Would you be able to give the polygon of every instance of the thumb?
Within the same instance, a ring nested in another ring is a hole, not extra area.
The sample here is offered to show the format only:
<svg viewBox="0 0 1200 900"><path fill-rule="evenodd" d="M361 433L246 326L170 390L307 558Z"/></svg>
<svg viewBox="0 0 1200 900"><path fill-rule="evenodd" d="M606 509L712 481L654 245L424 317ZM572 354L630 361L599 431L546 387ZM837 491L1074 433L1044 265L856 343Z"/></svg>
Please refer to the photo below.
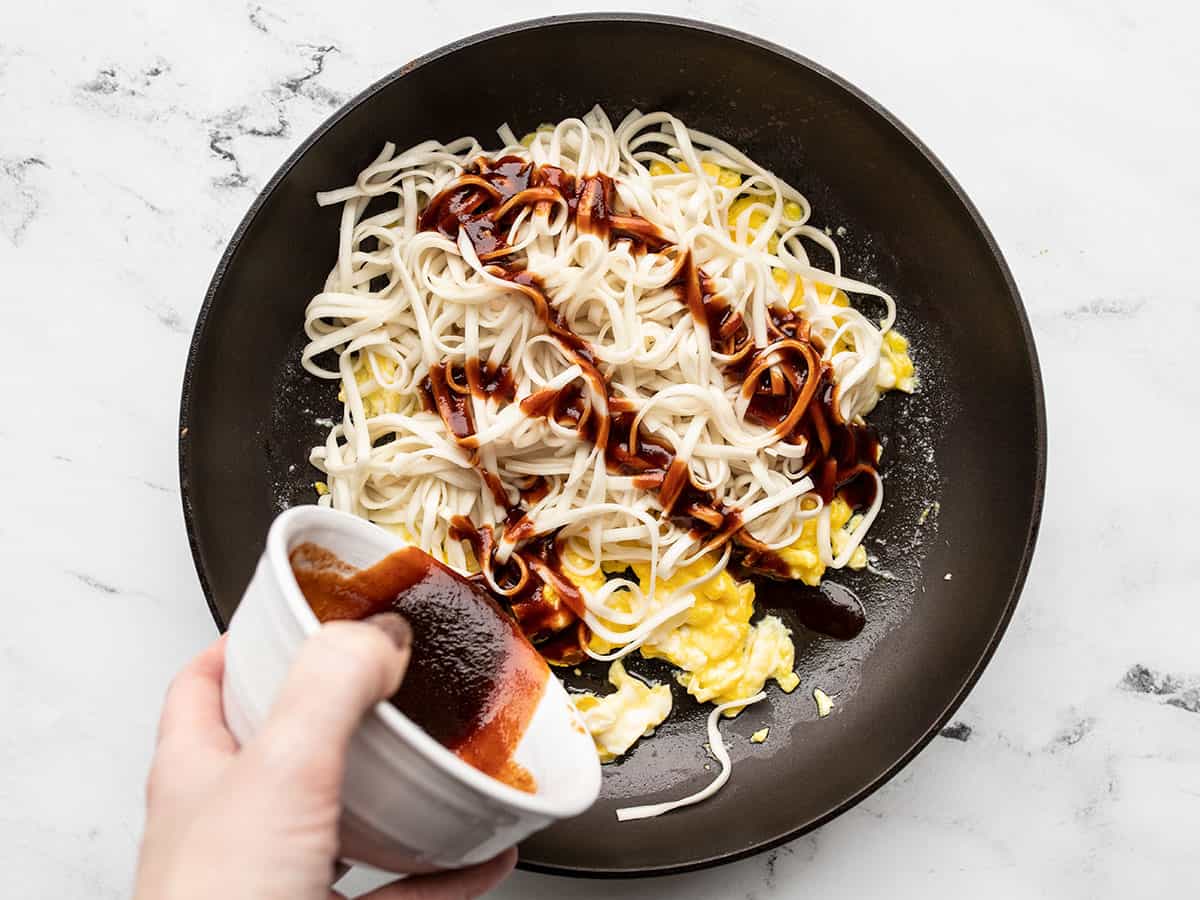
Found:
<svg viewBox="0 0 1200 900"><path fill-rule="evenodd" d="M397 613L383 613L361 622L335 621L326 624L303 644L262 731L254 740L277 760L285 759L295 766L341 764L351 737L366 712L398 689L410 659L412 634L408 623Z"/></svg>

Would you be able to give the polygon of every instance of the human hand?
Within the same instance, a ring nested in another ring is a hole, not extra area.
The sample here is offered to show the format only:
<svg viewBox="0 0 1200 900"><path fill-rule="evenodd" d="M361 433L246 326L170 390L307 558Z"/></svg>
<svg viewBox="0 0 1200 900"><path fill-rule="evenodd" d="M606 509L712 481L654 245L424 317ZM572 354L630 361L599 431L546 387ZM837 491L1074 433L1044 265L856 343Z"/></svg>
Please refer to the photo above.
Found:
<svg viewBox="0 0 1200 900"><path fill-rule="evenodd" d="M304 644L264 728L240 749L223 718L221 695L225 640L220 638L179 673L168 691L160 722L156 749L147 785L147 821L138 867L135 900L327 900L343 896L329 889L339 852L338 825L347 744L365 712L398 689L410 657L411 631L400 615L383 614L361 622L329 622ZM514 866L516 851L510 851L471 869L401 879L367 894L368 900L463 900L479 896L503 879Z"/></svg>

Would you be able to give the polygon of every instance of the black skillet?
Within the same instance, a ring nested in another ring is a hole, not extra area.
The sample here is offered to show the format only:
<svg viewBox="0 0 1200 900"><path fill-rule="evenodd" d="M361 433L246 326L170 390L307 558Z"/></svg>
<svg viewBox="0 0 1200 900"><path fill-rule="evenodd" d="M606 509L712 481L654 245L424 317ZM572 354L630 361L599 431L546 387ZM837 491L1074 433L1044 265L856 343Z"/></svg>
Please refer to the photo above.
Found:
<svg viewBox="0 0 1200 900"><path fill-rule="evenodd" d="M854 805L898 772L946 722L978 677L1010 619L1033 551L1043 497L1046 441L1042 387L1030 329L1010 272L979 214L938 160L881 106L834 75L778 45L710 25L650 15L574 15L522 23L462 40L398 69L346 105L306 140L267 185L236 232L214 276L194 334L182 393L180 456L184 511L199 576L218 626L228 622L259 555L269 523L278 510L314 500L307 450L325 437L319 418L339 415L335 385L308 378L298 365L303 309L334 263L339 209L316 207L314 192L347 185L388 139L401 146L473 133L489 147L497 125L507 121L518 134L602 104L615 122L631 108L670 110L692 126L730 141L798 187L813 203L816 223L837 230L847 272L881 285L899 300L899 329L911 336L922 387L915 397L887 396L873 417L885 436L886 505L868 543L878 571L837 577L863 597L870 622L856 639L841 643L803 630L785 602L778 611L795 627L801 688L787 696L772 688L766 701L724 726L735 767L730 785L710 801L656 820L617 824L613 808L689 794L716 771L702 747L704 711L677 689L675 715L621 763L607 768L603 796L589 813L532 837L520 849L524 868L575 875L640 875L678 872L737 859L798 836ZM833 714L819 720L810 692L816 687L836 696ZM568 677L577 687L601 685L603 669ZM768 742L751 745L748 735L769 723ZM644 663L636 670L663 680L669 672Z"/></svg>

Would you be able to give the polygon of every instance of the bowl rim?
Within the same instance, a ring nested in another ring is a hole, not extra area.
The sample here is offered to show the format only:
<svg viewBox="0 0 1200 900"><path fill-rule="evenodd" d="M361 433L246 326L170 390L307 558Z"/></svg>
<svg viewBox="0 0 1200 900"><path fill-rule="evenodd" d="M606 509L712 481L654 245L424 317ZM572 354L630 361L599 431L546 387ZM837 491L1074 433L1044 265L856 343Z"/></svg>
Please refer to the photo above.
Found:
<svg viewBox="0 0 1200 900"><path fill-rule="evenodd" d="M528 794L497 780L473 767L443 746L386 699L375 704L370 715L380 722L390 735L397 737L456 784L524 817L533 816L555 820L580 814L595 802L595 795L585 803L555 803L540 793ZM289 508L277 515L270 526L265 551L270 574L283 599L283 605L299 626L305 639L318 632L321 625L301 591L289 561L290 544L297 529L370 533L379 545L390 543L398 550L404 543L398 539L391 541L386 531L367 521L343 512L314 505L304 505ZM539 705L556 689L557 679L549 670ZM563 694L560 702L569 702L559 683L558 690ZM598 795L600 780L598 776L596 780Z"/></svg>
<svg viewBox="0 0 1200 900"><path fill-rule="evenodd" d="M187 535L200 584L215 623L222 632L227 626L215 604L196 530L189 482L190 444L187 438L191 420L192 375L205 339L208 316L225 275L238 252L242 240L270 196L317 142L358 106L413 71L453 53L499 37L563 25L621 23L647 24L719 36L773 55L822 77L861 103L891 127L931 166L965 210L1000 271L1020 328L1032 382L1034 423L1033 448L1035 454L1030 515L1021 557L1002 613L978 660L941 713L895 762L841 803L817 817L748 846L679 863L623 869L568 866L519 860L517 868L545 874L601 878L623 878L682 874L744 859L804 836L858 805L903 770L942 729L972 690L991 659L1012 618L1030 567L1043 514L1047 461L1047 429L1043 378L1029 319L1013 275L995 239L975 205L941 160L898 118L866 92L802 54L752 34L699 19L640 12L586 12L525 19L458 38L416 58L385 75L334 111L292 152L262 188L230 238L211 279L195 325L187 357L181 393L179 425L179 459L181 498Z"/></svg>

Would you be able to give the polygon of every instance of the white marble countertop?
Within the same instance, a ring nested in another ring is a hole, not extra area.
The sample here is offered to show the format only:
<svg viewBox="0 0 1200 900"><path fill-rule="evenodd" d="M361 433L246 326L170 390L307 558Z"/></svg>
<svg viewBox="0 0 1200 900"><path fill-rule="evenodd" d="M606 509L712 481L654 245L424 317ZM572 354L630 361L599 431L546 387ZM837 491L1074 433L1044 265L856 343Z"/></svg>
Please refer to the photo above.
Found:
<svg viewBox="0 0 1200 900"><path fill-rule="evenodd" d="M628 896L709 898L782 896L1165 897L1193 895L1200 880L1200 553L1200 488L1189 470L1200 435L1200 380L1186 337L1200 322L1193 270L1200 224L1200 59L1193 46L1200 19L1193 4L1018 0L986 7L952 2L773 4L760 0L674 0L659 8L753 31L801 51L866 89L914 129L960 179L995 232L1025 295L1044 366L1050 427L1049 484L1040 546L1014 623L950 735L938 739L888 786L830 825L781 849L715 871L621 886ZM23 898L126 897L141 824L142 782L166 679L213 635L185 540L176 477L176 409L190 329L223 244L275 167L340 101L407 60L453 38L507 21L608 3L252 0L187 3L54 0L0 8L0 262L4 347L0 362L0 455L5 471L0 531L4 615L0 643L0 851L6 895ZM614 886L516 874L499 897L597 897Z"/></svg>

